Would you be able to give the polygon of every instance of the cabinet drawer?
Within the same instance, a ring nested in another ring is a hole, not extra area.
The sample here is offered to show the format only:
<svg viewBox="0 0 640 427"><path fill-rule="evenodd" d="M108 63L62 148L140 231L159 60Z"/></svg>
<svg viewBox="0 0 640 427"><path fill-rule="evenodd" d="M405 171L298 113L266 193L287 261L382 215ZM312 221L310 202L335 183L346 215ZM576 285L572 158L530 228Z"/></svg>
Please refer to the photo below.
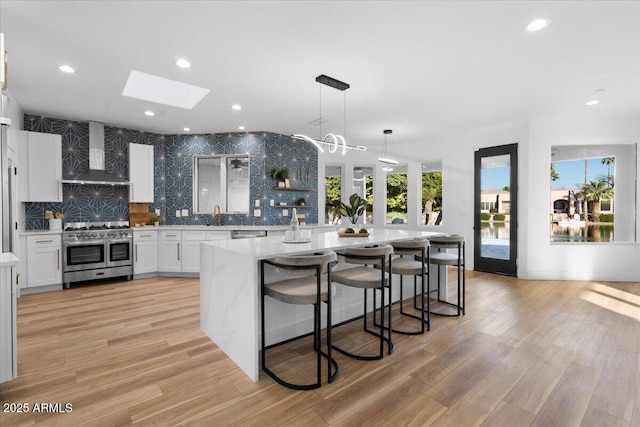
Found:
<svg viewBox="0 0 640 427"><path fill-rule="evenodd" d="M139 231L134 232L134 241L138 242L139 241L152 241L157 240L157 236L158 234L157 230L150 230L148 231Z"/></svg>
<svg viewBox="0 0 640 427"><path fill-rule="evenodd" d="M45 235L41 235L39 236L28 236L27 241L28 247L32 248L41 247L61 247L61 235L53 235L49 236Z"/></svg>
<svg viewBox="0 0 640 427"><path fill-rule="evenodd" d="M182 240L189 241L201 241L206 240L206 236L207 232L203 231L182 231Z"/></svg>
<svg viewBox="0 0 640 427"><path fill-rule="evenodd" d="M231 235L230 231L208 231L206 235L206 240L223 240L230 239Z"/></svg>
<svg viewBox="0 0 640 427"><path fill-rule="evenodd" d="M159 232L159 239L167 241L168 240L179 241L182 239L181 235L181 231L170 231L164 230Z"/></svg>

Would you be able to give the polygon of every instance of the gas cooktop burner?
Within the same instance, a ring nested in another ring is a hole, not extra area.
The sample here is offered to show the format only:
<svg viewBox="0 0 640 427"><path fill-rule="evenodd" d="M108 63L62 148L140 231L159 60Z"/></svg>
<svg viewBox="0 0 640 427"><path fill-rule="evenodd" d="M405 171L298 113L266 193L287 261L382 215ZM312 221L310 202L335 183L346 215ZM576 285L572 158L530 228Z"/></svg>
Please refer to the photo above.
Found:
<svg viewBox="0 0 640 427"><path fill-rule="evenodd" d="M80 231L107 230L121 230L130 229L128 222L124 221L121 221L113 223L71 223L66 226L64 230L72 232L76 231Z"/></svg>

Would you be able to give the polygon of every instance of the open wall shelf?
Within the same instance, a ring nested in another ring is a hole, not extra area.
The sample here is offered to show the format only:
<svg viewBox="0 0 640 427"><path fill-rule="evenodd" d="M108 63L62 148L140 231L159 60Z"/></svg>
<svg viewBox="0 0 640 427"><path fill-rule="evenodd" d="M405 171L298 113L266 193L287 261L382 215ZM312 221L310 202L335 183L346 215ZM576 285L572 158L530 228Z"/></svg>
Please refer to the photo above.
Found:
<svg viewBox="0 0 640 427"><path fill-rule="evenodd" d="M313 190L309 188L304 188L284 187L273 187L274 190L283 191L294 191L309 192Z"/></svg>

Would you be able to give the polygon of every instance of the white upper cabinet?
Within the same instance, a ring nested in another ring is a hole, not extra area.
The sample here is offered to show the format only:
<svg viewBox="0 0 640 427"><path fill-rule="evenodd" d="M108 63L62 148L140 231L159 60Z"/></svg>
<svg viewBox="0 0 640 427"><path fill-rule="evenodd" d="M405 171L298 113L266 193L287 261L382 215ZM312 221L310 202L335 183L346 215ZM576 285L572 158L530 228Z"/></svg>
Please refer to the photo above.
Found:
<svg viewBox="0 0 640 427"><path fill-rule="evenodd" d="M11 135L20 139L19 152L18 156L20 163L18 170L20 199L27 202L62 202L62 147L60 135L35 132L21 131Z"/></svg>
<svg viewBox="0 0 640 427"><path fill-rule="evenodd" d="M129 192L130 198L130 202L135 203L150 203L154 201L154 146L141 144L129 143L129 180L131 184Z"/></svg>

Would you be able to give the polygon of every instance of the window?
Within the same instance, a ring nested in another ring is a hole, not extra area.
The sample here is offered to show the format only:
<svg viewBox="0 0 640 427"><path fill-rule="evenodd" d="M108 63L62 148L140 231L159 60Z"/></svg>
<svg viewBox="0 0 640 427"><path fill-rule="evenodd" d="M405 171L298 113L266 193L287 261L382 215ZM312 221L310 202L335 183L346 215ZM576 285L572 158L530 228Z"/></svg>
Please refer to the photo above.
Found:
<svg viewBox="0 0 640 427"><path fill-rule="evenodd" d="M223 213L248 213L250 204L249 188L250 190L249 180L250 172L248 155L217 155L215 156L194 156L193 183L194 181L193 193L194 213L201 214L212 214L217 205Z"/></svg>
<svg viewBox="0 0 640 427"><path fill-rule="evenodd" d="M330 225L338 224L341 217L339 209L341 198L341 173L342 169L341 166L325 165L325 192L326 196L325 209L325 224L332 224Z"/></svg>
<svg viewBox="0 0 640 427"><path fill-rule="evenodd" d="M551 230L550 241L555 242L635 242L636 180L637 173L636 155L636 144L610 144L599 145L553 146L550 173L551 184L550 211Z"/></svg>
<svg viewBox="0 0 640 427"><path fill-rule="evenodd" d="M406 166L395 166L393 171L387 173L386 178L387 188L386 211L386 224L407 224L407 182Z"/></svg>
<svg viewBox="0 0 640 427"><path fill-rule="evenodd" d="M354 166L353 173L353 181L354 192L367 201L366 210L363 220L364 223L369 224L373 224L373 166Z"/></svg>
<svg viewBox="0 0 640 427"><path fill-rule="evenodd" d="M442 162L438 162L422 163L422 179L421 225L441 225L442 221Z"/></svg>

